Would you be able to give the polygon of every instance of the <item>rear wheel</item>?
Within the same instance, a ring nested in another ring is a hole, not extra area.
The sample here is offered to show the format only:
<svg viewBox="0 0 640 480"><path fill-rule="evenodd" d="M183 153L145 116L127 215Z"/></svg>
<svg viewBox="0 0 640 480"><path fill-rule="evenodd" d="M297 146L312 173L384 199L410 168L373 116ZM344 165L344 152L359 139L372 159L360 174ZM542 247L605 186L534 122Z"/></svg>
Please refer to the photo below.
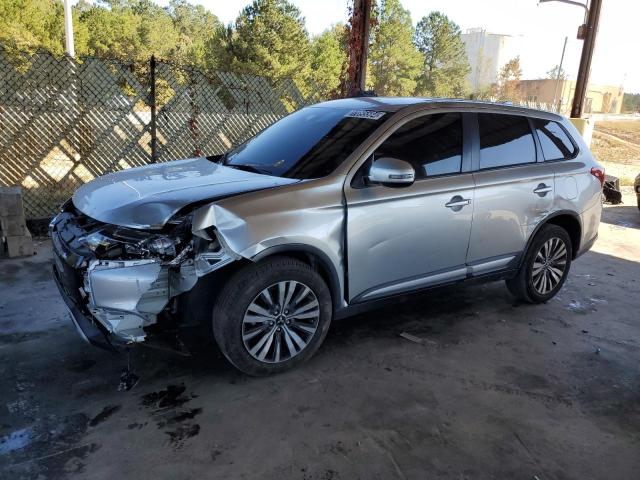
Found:
<svg viewBox="0 0 640 480"><path fill-rule="evenodd" d="M570 268L572 256L572 246L570 238L565 229L555 225L548 224L543 226L534 239L526 253L524 260L517 274L514 278L506 280L506 284L511 293L520 299L532 303L542 303L547 301L557 294L564 284Z"/></svg>
<svg viewBox="0 0 640 480"><path fill-rule="evenodd" d="M321 276L308 265L296 259L287 257L274 257L256 265L250 264L232 276L222 291L213 310L213 328L215 339L226 358L241 371L251 375L265 375L285 371L310 358L324 341L330 323L332 311L330 293Z"/></svg>

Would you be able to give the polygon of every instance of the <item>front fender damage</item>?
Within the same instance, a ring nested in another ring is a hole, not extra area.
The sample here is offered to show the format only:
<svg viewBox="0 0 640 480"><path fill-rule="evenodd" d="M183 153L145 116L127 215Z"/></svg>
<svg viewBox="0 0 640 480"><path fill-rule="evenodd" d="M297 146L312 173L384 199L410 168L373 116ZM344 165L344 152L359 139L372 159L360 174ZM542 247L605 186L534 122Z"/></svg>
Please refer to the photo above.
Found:
<svg viewBox="0 0 640 480"><path fill-rule="evenodd" d="M195 211L192 226L192 233L196 236L207 240L211 240L212 228L217 235L218 239L227 250L238 258L242 257L243 246L250 242L250 236L246 222L229 211L216 204L211 204Z"/></svg>

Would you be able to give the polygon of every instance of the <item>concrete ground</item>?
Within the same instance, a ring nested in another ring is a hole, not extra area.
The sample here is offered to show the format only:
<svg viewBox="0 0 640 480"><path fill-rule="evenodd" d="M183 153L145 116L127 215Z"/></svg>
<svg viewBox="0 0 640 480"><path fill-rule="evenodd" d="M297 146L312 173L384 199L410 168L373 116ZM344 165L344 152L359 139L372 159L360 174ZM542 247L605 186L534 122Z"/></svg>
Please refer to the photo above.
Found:
<svg viewBox="0 0 640 480"><path fill-rule="evenodd" d="M625 205L606 207L596 247L574 264L566 287L548 305L521 305L509 296L502 282L434 290L411 301L334 324L323 347L310 362L293 371L270 378L249 378L233 370L218 353L196 360L144 349L133 356L140 381L134 389L123 394L115 390L125 359L83 344L73 328L49 274L49 243L42 242L33 258L0 261L0 478L181 479L194 478L327 479L637 479L640 466L640 214L632 196L625 196ZM403 331L427 340L421 345L399 336Z"/></svg>

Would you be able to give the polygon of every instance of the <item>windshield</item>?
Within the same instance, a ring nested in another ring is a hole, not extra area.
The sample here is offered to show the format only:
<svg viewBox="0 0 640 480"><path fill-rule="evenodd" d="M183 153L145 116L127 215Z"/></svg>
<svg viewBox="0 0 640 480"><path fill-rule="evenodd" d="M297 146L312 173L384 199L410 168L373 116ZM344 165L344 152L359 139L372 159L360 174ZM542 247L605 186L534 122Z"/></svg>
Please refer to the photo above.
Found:
<svg viewBox="0 0 640 480"><path fill-rule="evenodd" d="M295 112L283 118L243 144L228 152L222 159L223 164L259 173L288 178L305 179L324 177L334 170L385 120L385 112L340 109L320 107L308 107Z"/></svg>

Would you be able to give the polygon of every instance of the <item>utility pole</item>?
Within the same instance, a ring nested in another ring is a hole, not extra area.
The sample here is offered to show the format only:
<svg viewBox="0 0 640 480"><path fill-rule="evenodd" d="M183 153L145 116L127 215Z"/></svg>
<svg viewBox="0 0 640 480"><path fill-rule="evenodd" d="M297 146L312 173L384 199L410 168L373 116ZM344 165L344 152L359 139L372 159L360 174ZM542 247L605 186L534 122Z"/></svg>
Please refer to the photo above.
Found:
<svg viewBox="0 0 640 480"><path fill-rule="evenodd" d="M582 115L583 107L586 95L588 80L590 72L592 58L595 47L596 38L600 14L602 0L591 0L588 10L587 17L586 30L584 33L584 40L580 63L571 113L571 118L580 118Z"/></svg>
<svg viewBox="0 0 640 480"><path fill-rule="evenodd" d="M74 41L73 24L72 13L71 0L64 0L64 14L65 36L66 53L71 57L75 57Z"/></svg>
<svg viewBox="0 0 640 480"><path fill-rule="evenodd" d="M350 29L348 43L349 62L346 83L342 88L344 96L351 97L362 95L366 89L366 71L370 29L370 20L372 0L354 0L352 15L350 21Z"/></svg>
<svg viewBox="0 0 640 480"><path fill-rule="evenodd" d="M585 4L575 0L539 0L539 3L545 3L555 1L572 5L578 6L585 9L586 17L586 23L580 26L578 32L578 39L584 40L574 96L571 111L571 118L581 118L582 112L587 90L588 80L590 72L592 56L594 51L602 0L590 0L589 4Z"/></svg>
<svg viewBox="0 0 640 480"><path fill-rule="evenodd" d="M554 98L553 103L556 108L556 112L560 113L562 101L562 94L560 100L557 104L557 99L558 89L560 81L565 53L568 37L565 37L562 52L557 74L556 78L556 82L554 94Z"/></svg>

